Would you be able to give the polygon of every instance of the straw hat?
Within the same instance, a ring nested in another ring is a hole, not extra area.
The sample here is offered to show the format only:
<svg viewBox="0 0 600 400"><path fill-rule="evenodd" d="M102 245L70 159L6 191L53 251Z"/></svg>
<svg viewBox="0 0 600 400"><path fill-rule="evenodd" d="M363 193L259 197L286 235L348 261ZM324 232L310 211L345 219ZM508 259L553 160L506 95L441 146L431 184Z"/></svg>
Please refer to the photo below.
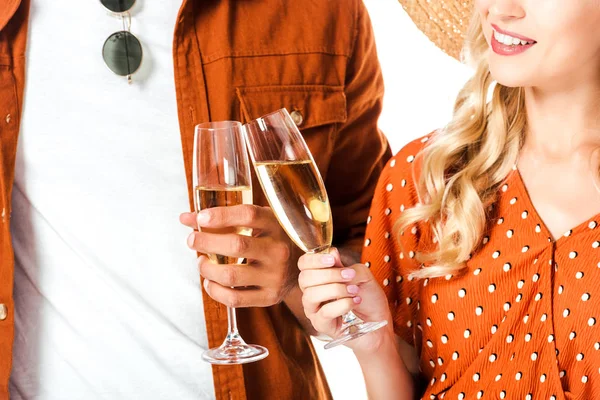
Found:
<svg viewBox="0 0 600 400"><path fill-rule="evenodd" d="M473 9L474 0L398 0L413 21L421 31L425 33L427 37L446 53L455 58L460 60L460 54L468 27Z"/></svg>

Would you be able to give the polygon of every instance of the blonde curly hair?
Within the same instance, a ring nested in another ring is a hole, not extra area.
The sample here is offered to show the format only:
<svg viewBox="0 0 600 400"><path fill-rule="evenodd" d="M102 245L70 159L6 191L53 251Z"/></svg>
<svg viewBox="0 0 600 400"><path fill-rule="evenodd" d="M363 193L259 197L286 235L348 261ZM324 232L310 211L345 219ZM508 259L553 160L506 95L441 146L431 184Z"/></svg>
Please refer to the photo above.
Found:
<svg viewBox="0 0 600 400"><path fill-rule="evenodd" d="M418 205L405 211L396 224L401 233L409 226L421 222L430 225L438 248L433 252L417 254L417 260L425 266L411 274L418 278L436 277L460 273L467 261L480 244L488 223L490 206L496 202L499 189L515 165L522 145L527 124L523 89L507 87L495 82L490 73L487 60L489 48L483 33L479 14L475 12L467 33L463 58L476 68L476 72L459 93L455 103L453 117L447 126L434 134L428 144L419 154L421 168L419 177L413 176L419 201ZM489 90L493 90L491 100L487 102Z"/></svg>

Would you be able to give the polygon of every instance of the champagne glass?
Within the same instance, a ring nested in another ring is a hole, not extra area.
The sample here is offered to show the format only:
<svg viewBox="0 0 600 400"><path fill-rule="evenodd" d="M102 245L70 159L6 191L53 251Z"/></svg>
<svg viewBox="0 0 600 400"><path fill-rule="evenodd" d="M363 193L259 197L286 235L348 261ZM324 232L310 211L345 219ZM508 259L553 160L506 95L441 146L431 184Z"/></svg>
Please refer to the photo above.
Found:
<svg viewBox="0 0 600 400"><path fill-rule="evenodd" d="M200 124L196 126L194 144L193 162L194 202L196 212L209 208L233 206L243 204L252 204L252 196L251 177L247 152L243 136L241 123L236 121L225 121ZM206 350L201 357L206 361L213 364L242 364L260 360L268 356L268 350L262 346L246 344L238 332L235 308L228 308L228 333L221 347ZM215 254L208 254L210 261L217 264L242 264L247 260ZM251 235L251 230L246 228L212 229L198 228L204 232L217 233L233 233L247 236Z"/></svg>
<svg viewBox="0 0 600 400"><path fill-rule="evenodd" d="M286 109L281 109L250 122L243 127L249 150L260 184L273 211L281 225L292 241L306 253L327 253L331 245L333 232L331 210L324 184L308 147ZM342 317L342 335L325 344L326 350L385 326L388 321L372 322L365 322L356 316L352 311Z"/></svg>

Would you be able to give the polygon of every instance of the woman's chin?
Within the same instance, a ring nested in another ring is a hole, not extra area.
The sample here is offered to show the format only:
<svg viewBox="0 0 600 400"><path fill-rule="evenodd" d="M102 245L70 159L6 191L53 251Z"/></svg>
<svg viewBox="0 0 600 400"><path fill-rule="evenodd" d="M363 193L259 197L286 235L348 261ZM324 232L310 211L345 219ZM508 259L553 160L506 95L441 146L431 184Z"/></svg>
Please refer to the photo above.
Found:
<svg viewBox="0 0 600 400"><path fill-rule="evenodd" d="M490 72L494 80L503 86L508 87L523 87L532 86L533 79L527 74L523 70L510 67L498 67L490 66Z"/></svg>

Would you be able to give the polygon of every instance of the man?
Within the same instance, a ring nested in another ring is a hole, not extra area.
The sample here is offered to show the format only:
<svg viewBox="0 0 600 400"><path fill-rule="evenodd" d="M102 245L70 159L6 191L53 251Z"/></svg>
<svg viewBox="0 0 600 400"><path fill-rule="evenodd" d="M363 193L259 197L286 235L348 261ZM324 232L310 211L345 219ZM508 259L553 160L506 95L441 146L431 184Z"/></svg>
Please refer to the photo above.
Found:
<svg viewBox="0 0 600 400"><path fill-rule="evenodd" d="M276 1L140 0L132 11L131 30L142 41L144 61L132 84L108 71L99 55L103 40L122 25L97 3L60 0L0 0L0 186L1 190L0 261L0 399L50 399L327 399L331 396L308 335L310 328L300 310L296 262L299 254L278 225L269 209L257 206L214 210L210 221L227 225L249 224L264 233L261 238L229 243L196 232L187 243L195 251L237 255L251 259L247 271L216 268L200 260L199 268L209 284L207 292L199 289L194 253L183 246L189 229L176 223L177 214L190 208L193 129L200 122L236 119L246 121L282 107L288 108L301 128L327 186L334 217L334 243L349 257L359 251L371 197L380 171L389 155L388 143L375 127L382 101L382 81L368 15L360 0L293 2ZM241 333L248 342L266 346L271 353L264 361L243 365L211 368L199 358L204 349L221 344L226 330L225 307L208 297L239 308L238 317ZM181 222L194 227L195 215L184 212ZM255 185L255 204L265 205L264 197ZM225 289L248 285L252 290Z"/></svg>

